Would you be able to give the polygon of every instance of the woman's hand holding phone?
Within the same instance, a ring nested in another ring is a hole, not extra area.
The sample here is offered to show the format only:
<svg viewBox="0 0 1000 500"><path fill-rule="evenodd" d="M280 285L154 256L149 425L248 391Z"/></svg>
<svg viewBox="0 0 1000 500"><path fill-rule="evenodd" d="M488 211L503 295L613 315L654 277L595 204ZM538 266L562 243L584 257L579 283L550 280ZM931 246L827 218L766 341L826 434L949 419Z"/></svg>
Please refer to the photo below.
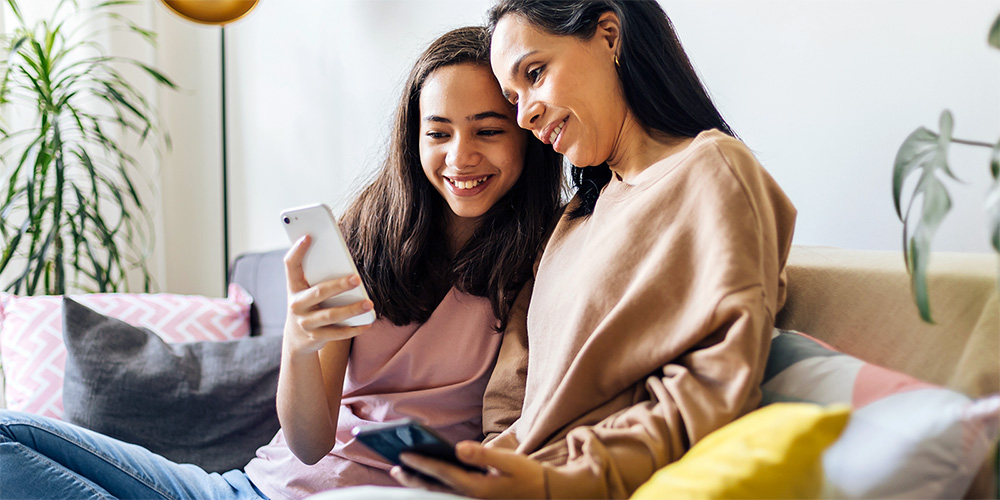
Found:
<svg viewBox="0 0 1000 500"><path fill-rule="evenodd" d="M405 486L477 498L547 498L545 472L541 463L515 451L488 448L477 442L465 441L457 444L455 450L457 457L466 464L489 470L486 474L479 472L471 472L460 467L437 459L412 453L401 453L400 458L404 465L418 473L409 472L401 466L394 466L389 473L395 480ZM431 476L436 481L427 481L422 475ZM548 474L558 474L558 469L550 469Z"/></svg>
<svg viewBox="0 0 1000 500"><path fill-rule="evenodd" d="M306 253L311 243L310 235L298 239L286 255L284 260L288 295L288 310L284 334L291 343L290 347L301 353L316 352L329 342L350 339L365 332L370 325L352 326L338 325L350 318L373 310L373 304L369 299L342 306L323 307L323 301L359 286L361 282L357 274L321 282L311 287L306 280L302 265Z"/></svg>

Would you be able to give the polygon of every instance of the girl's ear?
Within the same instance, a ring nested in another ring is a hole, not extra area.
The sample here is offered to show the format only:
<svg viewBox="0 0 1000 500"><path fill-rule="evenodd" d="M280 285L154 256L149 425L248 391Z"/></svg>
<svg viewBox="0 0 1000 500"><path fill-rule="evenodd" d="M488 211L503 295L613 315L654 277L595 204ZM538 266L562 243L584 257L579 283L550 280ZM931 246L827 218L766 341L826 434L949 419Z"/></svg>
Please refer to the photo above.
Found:
<svg viewBox="0 0 1000 500"><path fill-rule="evenodd" d="M598 20L595 37L603 41L610 50L613 57L618 55L620 51L619 47L621 39L621 23L619 18L613 11L609 11L602 14Z"/></svg>

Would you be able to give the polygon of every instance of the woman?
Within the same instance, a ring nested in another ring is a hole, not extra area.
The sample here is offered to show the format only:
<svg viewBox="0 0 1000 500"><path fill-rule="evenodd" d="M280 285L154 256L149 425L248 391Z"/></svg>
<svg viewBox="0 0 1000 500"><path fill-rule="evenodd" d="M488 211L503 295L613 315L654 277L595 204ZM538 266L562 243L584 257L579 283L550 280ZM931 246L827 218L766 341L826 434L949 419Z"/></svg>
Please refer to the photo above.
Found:
<svg viewBox="0 0 1000 500"><path fill-rule="evenodd" d="M350 430L360 424L414 416L453 440L481 438L482 396L515 298L528 278L542 239L558 205L561 186L561 157L517 127L514 110L502 96L488 64L488 35L484 28L463 28L449 32L431 44L414 65L397 110L388 157L373 182L351 203L341 223L361 275L308 286L302 275L301 262L309 243L308 237L296 242L285 258L289 298L278 390L278 414L283 428L246 468L219 475L188 464L175 464L144 449L59 422L11 412L0 413L0 470L15 481L0 488L2 498L52 497L299 498L319 490L359 484L393 484L387 463L352 440ZM316 307L322 301L364 282L373 301L326 309ZM380 320L365 327L338 327L332 325L373 307Z"/></svg>
<svg viewBox="0 0 1000 500"><path fill-rule="evenodd" d="M439 479L444 486L429 484L397 467L392 473L402 484L478 497L529 498L625 498L661 467L679 458L693 443L756 406L774 319L785 298L784 266L791 242L796 209L726 124L699 81L662 9L653 0L501 0L490 12L492 68L509 100L517 106L518 124L571 160L577 193L549 239L537 267L526 320L526 338L509 337L523 329L511 324L483 405L488 444L461 442L456 450L463 461L492 470L481 475L410 453L402 457L405 464ZM522 405L512 404L511 387L524 396Z"/></svg>

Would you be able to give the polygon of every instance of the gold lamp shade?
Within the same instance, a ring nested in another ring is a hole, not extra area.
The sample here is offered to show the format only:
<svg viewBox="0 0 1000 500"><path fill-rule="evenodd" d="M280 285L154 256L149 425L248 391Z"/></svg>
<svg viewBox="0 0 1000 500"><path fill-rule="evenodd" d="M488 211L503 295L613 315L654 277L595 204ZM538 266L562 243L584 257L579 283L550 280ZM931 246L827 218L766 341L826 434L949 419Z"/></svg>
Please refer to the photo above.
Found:
<svg viewBox="0 0 1000 500"><path fill-rule="evenodd" d="M169 9L184 18L194 22L211 25L224 25L240 19L250 12L257 4L259 0L161 0Z"/></svg>

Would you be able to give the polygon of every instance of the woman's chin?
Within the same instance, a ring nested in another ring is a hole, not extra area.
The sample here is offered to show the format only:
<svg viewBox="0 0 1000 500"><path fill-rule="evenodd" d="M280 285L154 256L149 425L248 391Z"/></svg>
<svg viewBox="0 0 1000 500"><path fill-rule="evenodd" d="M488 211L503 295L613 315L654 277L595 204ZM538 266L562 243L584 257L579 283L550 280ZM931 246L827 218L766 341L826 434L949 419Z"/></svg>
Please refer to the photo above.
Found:
<svg viewBox="0 0 1000 500"><path fill-rule="evenodd" d="M603 164L606 160L597 160L594 154L586 152L579 151L574 148L570 148L563 156L575 167L584 168Z"/></svg>

